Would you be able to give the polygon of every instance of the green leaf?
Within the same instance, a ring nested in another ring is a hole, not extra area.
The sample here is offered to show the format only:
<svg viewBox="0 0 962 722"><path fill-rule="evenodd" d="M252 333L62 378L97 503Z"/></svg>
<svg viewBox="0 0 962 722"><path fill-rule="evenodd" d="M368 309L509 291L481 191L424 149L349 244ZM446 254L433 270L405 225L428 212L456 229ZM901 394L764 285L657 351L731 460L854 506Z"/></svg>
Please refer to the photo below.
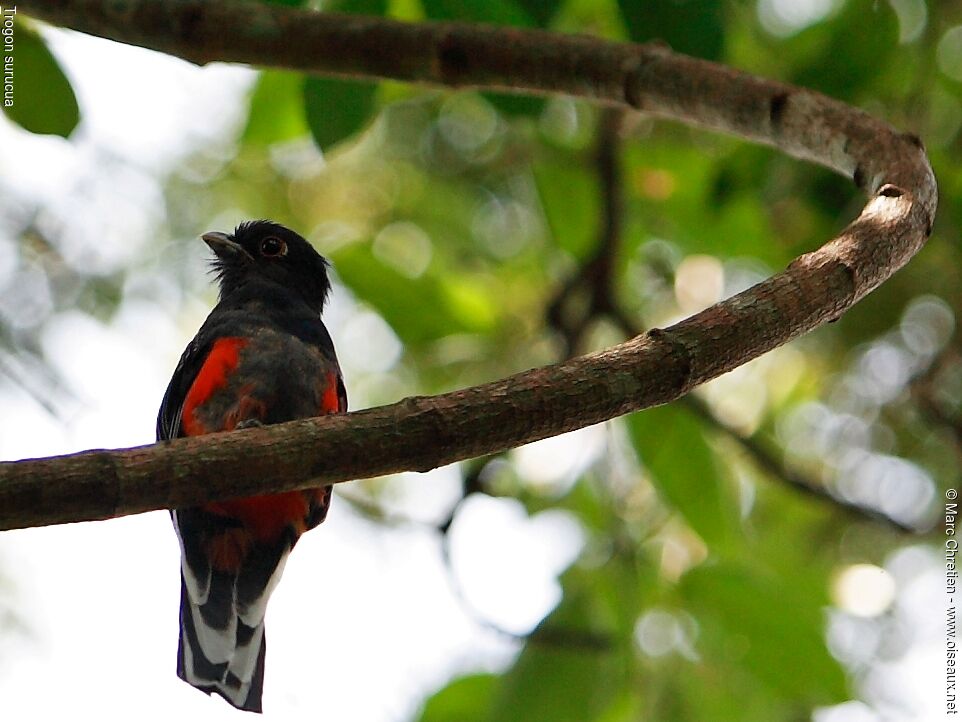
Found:
<svg viewBox="0 0 962 722"><path fill-rule="evenodd" d="M811 718L811 709L803 703L785 699L776 694L768 687L762 684L736 660L726 656L708 658L704 654L701 659L691 663L678 663L672 668L662 672L658 697L655 701L656 710L650 718L660 720L709 720L713 722L770 722L777 720L802 722ZM707 634L699 620L700 637ZM732 647L738 652L737 640Z"/></svg>
<svg viewBox="0 0 962 722"><path fill-rule="evenodd" d="M428 272L415 279L406 276L397 269L386 264L373 254L369 244L354 243L337 250L332 255L337 273L355 293L379 312L405 344L417 344L436 340L452 334L488 331L494 320L494 312L490 307L491 302L487 295L467 278L458 279L455 275L438 275Z"/></svg>
<svg viewBox="0 0 962 722"><path fill-rule="evenodd" d="M440 20L460 20L491 23L500 25L529 26L533 24L532 19L519 5L512 0L422 0L422 4L428 18Z"/></svg>
<svg viewBox="0 0 962 722"><path fill-rule="evenodd" d="M357 14L378 16L382 16L386 14L388 8L388 4L387 0L334 0L324 8L329 11L353 14Z"/></svg>
<svg viewBox="0 0 962 722"><path fill-rule="evenodd" d="M374 112L377 85L340 79L320 78L308 76L304 85L304 107L308 125L315 142L324 150L351 136L362 129ZM387 15L388 0L333 0L326 9L349 14L381 16Z"/></svg>
<svg viewBox="0 0 962 722"><path fill-rule="evenodd" d="M898 55L899 26L897 17L890 3L848 3L844 11L827 24L816 25L800 34L797 42L804 43L810 34L816 36L830 33L828 40L810 62L794 75L793 82L836 97L847 98L857 97L860 91L884 74ZM858 34L872 38L872 42L861 42L853 37L853 28L858 28Z"/></svg>
<svg viewBox="0 0 962 722"><path fill-rule="evenodd" d="M494 707L493 720L540 722L582 722L593 718L611 702L611 691L608 686L610 665L604 653L562 644L540 645L530 641L514 668L506 675L504 688Z"/></svg>
<svg viewBox="0 0 962 722"><path fill-rule="evenodd" d="M742 666L778 694L801 705L830 704L844 700L847 692L844 672L828 651L824 639L823 606L828 604L823 589L792 585L791 580L765 577L741 567L703 565L688 572L681 580L680 591L698 617L703 631L698 645L702 654L708 659Z"/></svg>
<svg viewBox="0 0 962 722"><path fill-rule="evenodd" d="M376 85L347 80L309 76L304 81L304 105L307 122L315 142L324 150L361 130L374 112Z"/></svg>
<svg viewBox="0 0 962 722"><path fill-rule="evenodd" d="M678 405L657 407L628 416L628 426L634 446L643 464L651 474L652 480L663 500L677 510L705 542L713 546L723 545L731 540L731 530L737 518L737 510L718 473L713 452L705 440L703 427L693 416Z"/></svg>
<svg viewBox="0 0 962 722"><path fill-rule="evenodd" d="M569 596L583 590L590 590L592 621L596 627L611 630L616 645L621 645L624 650L634 654L633 634L640 612L655 601L660 582L658 568L643 554L622 539L620 548L600 567L571 566L562 576L561 581L565 594Z"/></svg>
<svg viewBox="0 0 962 722"><path fill-rule="evenodd" d="M589 477L583 476L571 488L566 495L559 500L551 499L548 503L554 507L566 509L577 515L580 522L588 529L594 532L605 532L613 522L614 517L606 488L599 489L597 485L591 483ZM535 509L529 506L529 513L533 513ZM538 501L544 503L538 496L533 498ZM537 511L548 507L538 506Z"/></svg>
<svg viewBox="0 0 962 722"><path fill-rule="evenodd" d="M3 63L0 73L4 80L3 111L11 120L32 133L56 135L67 138L79 123L80 117L78 104L71 85L54 56L50 52L42 38L30 28L19 22L14 22L12 53L7 52L9 45L5 45L1 56ZM5 80L12 77L12 82L8 85Z"/></svg>
<svg viewBox="0 0 962 722"><path fill-rule="evenodd" d="M706 59L720 59L724 48L724 21L721 0L617 0L632 41L639 42L658 40L668 43L673 50Z"/></svg>
<svg viewBox="0 0 962 722"><path fill-rule="evenodd" d="M538 117L544 109L545 99L527 95L491 92L485 92L483 96L503 114L507 116L523 116Z"/></svg>
<svg viewBox="0 0 962 722"><path fill-rule="evenodd" d="M490 674L477 674L455 680L428 699L419 718L419 722L483 722L487 717L487 712L496 683L501 678Z"/></svg>
<svg viewBox="0 0 962 722"><path fill-rule="evenodd" d="M558 247L566 251L579 260L585 258L594 247L597 240L599 221L601 211L597 178L578 158L578 154L561 153L535 161L532 167L544 212L554 240Z"/></svg>
<svg viewBox="0 0 962 722"><path fill-rule="evenodd" d="M624 661L617 647L610 648L604 644L591 644L584 641L597 629L592 623L592 590L566 590L565 596L558 608L542 622L530 638L514 666L504 675L501 688L495 698L490 719L495 722L524 720L528 722L581 722L594 719L613 702L621 690L619 684L624 678Z"/></svg>
<svg viewBox="0 0 962 722"><path fill-rule="evenodd" d="M306 135L310 132L304 116L303 91L304 77L298 73L267 70L262 72L252 91L247 125L242 135L242 142L258 145L262 145L289 140Z"/></svg>
<svg viewBox="0 0 962 722"><path fill-rule="evenodd" d="M547 27L555 15L558 9L561 4L560 0L516 0L517 4L532 18L539 27Z"/></svg>

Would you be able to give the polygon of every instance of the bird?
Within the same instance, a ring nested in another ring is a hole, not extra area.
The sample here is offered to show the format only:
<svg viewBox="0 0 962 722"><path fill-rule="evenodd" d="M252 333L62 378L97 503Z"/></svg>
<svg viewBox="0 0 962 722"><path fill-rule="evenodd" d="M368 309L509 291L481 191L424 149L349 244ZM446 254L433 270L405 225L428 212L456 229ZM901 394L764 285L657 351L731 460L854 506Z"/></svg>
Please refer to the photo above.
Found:
<svg viewBox="0 0 962 722"><path fill-rule="evenodd" d="M300 234L272 221L258 220L241 223L232 233L210 232L201 236L213 252L212 268L219 286L219 300L181 356L162 401L157 420L157 441L234 430L347 411L347 394L332 340L320 316L331 289L327 261ZM266 645L264 627L265 608L294 546L303 533L324 521L331 501L331 487L231 499L170 511L181 550L181 595L177 674L182 680L208 694L218 694L237 709L261 713Z"/></svg>

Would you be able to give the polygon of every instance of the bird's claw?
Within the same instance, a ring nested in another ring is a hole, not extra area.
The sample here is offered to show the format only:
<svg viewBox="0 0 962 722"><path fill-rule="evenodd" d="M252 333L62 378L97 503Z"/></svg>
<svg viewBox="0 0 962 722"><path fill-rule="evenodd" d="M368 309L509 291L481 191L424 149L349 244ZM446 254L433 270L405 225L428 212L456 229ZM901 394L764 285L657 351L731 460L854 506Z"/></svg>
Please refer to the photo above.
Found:
<svg viewBox="0 0 962 722"><path fill-rule="evenodd" d="M264 426L260 420L256 419L248 419L238 423L235 427L235 430L258 427Z"/></svg>

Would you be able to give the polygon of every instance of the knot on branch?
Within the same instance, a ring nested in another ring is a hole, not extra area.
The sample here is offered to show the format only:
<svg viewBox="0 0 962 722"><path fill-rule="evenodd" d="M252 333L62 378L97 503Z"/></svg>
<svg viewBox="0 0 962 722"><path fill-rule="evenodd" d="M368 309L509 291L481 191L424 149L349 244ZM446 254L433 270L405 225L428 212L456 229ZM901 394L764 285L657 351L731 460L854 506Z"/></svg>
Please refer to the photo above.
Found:
<svg viewBox="0 0 962 722"><path fill-rule="evenodd" d="M438 75L445 84L456 86L460 84L460 79L466 75L470 64L470 60L466 51L456 35L451 32L447 32L438 40L436 59Z"/></svg>
<svg viewBox="0 0 962 722"><path fill-rule="evenodd" d="M679 380L676 398L686 393L691 389L694 370L693 355L687 344L680 336L669 329L653 328L640 337L646 337L655 343L669 346L670 350L669 354L674 363L672 364L677 370L676 376Z"/></svg>
<svg viewBox="0 0 962 722"><path fill-rule="evenodd" d="M790 96L789 92L782 92L773 96L769 105L769 119L773 132L777 132L781 124L785 109Z"/></svg>

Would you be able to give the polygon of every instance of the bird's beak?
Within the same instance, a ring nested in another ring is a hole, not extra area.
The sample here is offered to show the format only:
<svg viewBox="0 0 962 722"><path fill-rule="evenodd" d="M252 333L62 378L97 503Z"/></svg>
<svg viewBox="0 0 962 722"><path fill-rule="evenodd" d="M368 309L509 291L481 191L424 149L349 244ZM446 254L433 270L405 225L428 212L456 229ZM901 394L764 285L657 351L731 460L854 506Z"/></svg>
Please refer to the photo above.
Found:
<svg viewBox="0 0 962 722"><path fill-rule="evenodd" d="M215 254L219 258L223 260L235 259L239 257L250 256L242 246L231 239L227 234L219 232L209 232L202 235L202 238Z"/></svg>

